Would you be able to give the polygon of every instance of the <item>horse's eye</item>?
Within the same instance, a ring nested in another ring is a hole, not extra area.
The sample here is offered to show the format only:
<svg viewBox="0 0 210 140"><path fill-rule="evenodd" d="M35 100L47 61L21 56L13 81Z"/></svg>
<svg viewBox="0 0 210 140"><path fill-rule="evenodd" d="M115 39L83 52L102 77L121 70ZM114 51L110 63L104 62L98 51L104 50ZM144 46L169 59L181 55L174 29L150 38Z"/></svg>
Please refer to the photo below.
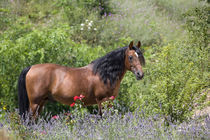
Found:
<svg viewBox="0 0 210 140"><path fill-rule="evenodd" d="M134 56L129 56L129 61L132 61L133 57Z"/></svg>

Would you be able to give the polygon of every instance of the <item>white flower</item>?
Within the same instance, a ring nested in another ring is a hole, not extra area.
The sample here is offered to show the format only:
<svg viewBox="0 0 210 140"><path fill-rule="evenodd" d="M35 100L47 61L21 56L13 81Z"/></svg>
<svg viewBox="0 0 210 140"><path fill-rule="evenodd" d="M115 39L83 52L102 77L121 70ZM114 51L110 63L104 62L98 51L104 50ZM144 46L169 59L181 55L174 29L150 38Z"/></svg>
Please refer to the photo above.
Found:
<svg viewBox="0 0 210 140"><path fill-rule="evenodd" d="M86 22L88 22L88 19L86 19Z"/></svg>
<svg viewBox="0 0 210 140"><path fill-rule="evenodd" d="M92 27L88 27L88 30L92 29L90 28Z"/></svg>
<svg viewBox="0 0 210 140"><path fill-rule="evenodd" d="M90 22L91 23L93 23L92 19Z"/></svg>
<svg viewBox="0 0 210 140"><path fill-rule="evenodd" d="M87 25L92 26L92 23L91 22Z"/></svg>
<svg viewBox="0 0 210 140"><path fill-rule="evenodd" d="M98 28L94 28L95 32L97 29Z"/></svg>
<svg viewBox="0 0 210 140"><path fill-rule="evenodd" d="M83 22L81 25L82 26L84 26Z"/></svg>
<svg viewBox="0 0 210 140"><path fill-rule="evenodd" d="M83 30L83 28L80 29Z"/></svg>

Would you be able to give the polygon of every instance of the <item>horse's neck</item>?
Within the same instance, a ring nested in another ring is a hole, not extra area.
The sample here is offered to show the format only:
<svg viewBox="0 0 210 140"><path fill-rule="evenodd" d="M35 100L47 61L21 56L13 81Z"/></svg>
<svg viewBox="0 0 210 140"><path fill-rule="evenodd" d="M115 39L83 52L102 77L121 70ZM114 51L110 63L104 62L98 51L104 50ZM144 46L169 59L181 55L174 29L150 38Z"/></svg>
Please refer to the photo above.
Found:
<svg viewBox="0 0 210 140"><path fill-rule="evenodd" d="M126 72L128 71L126 70L125 69L121 75L120 74L118 81L117 79L116 85L120 85L121 82L124 77Z"/></svg>

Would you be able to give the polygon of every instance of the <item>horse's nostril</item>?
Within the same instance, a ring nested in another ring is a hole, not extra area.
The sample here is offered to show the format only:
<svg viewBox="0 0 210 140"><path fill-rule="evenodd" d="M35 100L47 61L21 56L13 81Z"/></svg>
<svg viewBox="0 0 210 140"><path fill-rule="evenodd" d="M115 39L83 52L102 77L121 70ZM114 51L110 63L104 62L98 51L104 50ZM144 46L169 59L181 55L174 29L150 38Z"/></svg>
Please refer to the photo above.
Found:
<svg viewBox="0 0 210 140"><path fill-rule="evenodd" d="M136 74L137 76L143 78L144 74L139 71L137 71Z"/></svg>
<svg viewBox="0 0 210 140"><path fill-rule="evenodd" d="M141 73L139 72L137 72L137 76L141 76Z"/></svg>

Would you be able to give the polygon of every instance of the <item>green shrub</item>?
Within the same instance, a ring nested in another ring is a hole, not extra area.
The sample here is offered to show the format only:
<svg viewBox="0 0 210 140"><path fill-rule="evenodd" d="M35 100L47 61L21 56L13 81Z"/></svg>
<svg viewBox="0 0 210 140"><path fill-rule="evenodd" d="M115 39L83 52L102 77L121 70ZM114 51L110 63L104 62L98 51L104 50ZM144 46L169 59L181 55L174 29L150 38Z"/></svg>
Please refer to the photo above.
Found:
<svg viewBox="0 0 210 140"><path fill-rule="evenodd" d="M14 18L10 13L11 11L10 10L5 8L1 8L1 5L0 8L0 35L2 30L3 31L7 29L8 27L12 22L13 20L14 22Z"/></svg>
<svg viewBox="0 0 210 140"><path fill-rule="evenodd" d="M147 115L152 114L162 114L167 119L172 119L169 121L182 121L190 115L191 111L194 107L193 105L195 100L194 99L198 96L200 91L207 86L207 80L206 76L201 76L203 75L197 64L191 58L195 55L184 53L188 51L187 46L182 44L170 44L163 47L158 47L159 53L153 54L149 59L145 69L145 76L143 80L137 82L134 77L129 74L123 81L123 86L121 95L126 93L124 100L128 99L127 105L132 108L139 108L139 106L141 110L144 110ZM132 101L134 105L129 105ZM123 89L126 88L126 90Z"/></svg>
<svg viewBox="0 0 210 140"><path fill-rule="evenodd" d="M186 29L189 37L176 42L172 42L165 46L155 46L149 49L146 48L145 54L146 58L145 76L143 80L137 82L131 73L127 74L127 76L123 80L121 91L121 96L120 100L124 101L128 108L133 109L140 108L140 110L144 110L146 115L153 114L162 114L167 121L182 121L191 116L193 112L190 112L194 109L194 105L197 99L203 98L206 96L200 96L200 93L209 86L209 82L208 77L209 77L208 66L208 37L207 33L208 23L208 14L207 9L209 8L205 7L191 9L184 15L186 19ZM202 99L203 102L206 99Z"/></svg>
<svg viewBox="0 0 210 140"><path fill-rule="evenodd" d="M197 63L199 63L199 67L202 71L203 74L205 70L206 71L207 71L208 63L208 58L209 40L208 42L209 36L208 30L209 26L209 7L205 6L204 6L200 8L197 7L193 9L190 10L183 15L186 19L186 23L185 27L188 29L189 35L189 43L193 45L192 46L194 49L197 56Z"/></svg>
<svg viewBox="0 0 210 140"><path fill-rule="evenodd" d="M63 25L62 27L58 28L51 29L47 29L43 31L35 30L32 32L28 33L23 36L18 33L24 31L24 28L20 28L19 30L14 30L8 34L5 38L0 44L1 48L0 49L0 60L1 58L0 64L1 68L0 69L0 83L1 87L0 89L1 101L12 109L17 106L17 87L16 89L18 77L23 68L34 64L41 63L56 63L66 65L70 65L73 61L71 53L72 48L70 47L72 43L67 41L67 30L69 30L68 26ZM13 38L16 39L13 42ZM11 38L9 38L12 37L12 41Z"/></svg>

